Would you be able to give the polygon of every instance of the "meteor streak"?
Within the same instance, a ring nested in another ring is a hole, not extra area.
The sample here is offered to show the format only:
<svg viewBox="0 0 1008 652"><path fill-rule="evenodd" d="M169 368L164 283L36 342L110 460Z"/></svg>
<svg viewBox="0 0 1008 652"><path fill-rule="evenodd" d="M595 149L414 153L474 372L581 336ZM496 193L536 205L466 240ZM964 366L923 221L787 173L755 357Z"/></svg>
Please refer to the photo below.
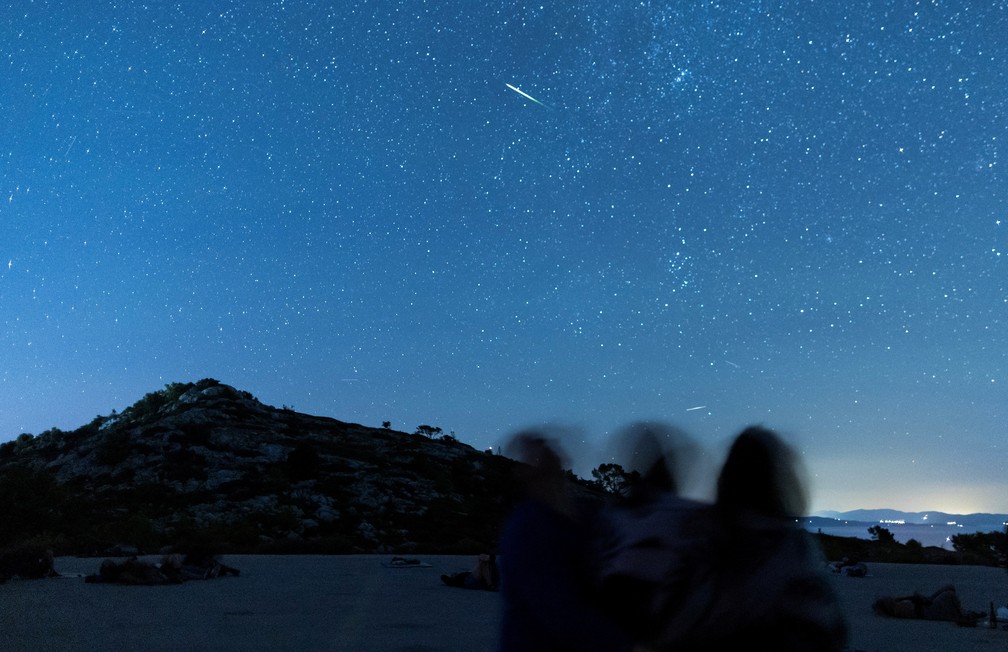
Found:
<svg viewBox="0 0 1008 652"><path fill-rule="evenodd" d="M546 106L545 104L514 86L506 82L507 87L512 90L524 97L536 103L545 108Z"/></svg>
<svg viewBox="0 0 1008 652"><path fill-rule="evenodd" d="M708 406L705 405L700 405L702 406L698 406L687 408L686 411L694 411L704 409Z"/></svg>

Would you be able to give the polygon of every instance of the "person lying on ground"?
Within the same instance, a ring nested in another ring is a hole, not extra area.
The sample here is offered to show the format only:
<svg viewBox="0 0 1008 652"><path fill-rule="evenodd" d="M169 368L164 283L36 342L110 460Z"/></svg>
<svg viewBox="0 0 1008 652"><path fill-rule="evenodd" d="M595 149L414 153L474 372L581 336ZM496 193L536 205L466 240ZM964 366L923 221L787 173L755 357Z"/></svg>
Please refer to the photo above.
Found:
<svg viewBox="0 0 1008 652"><path fill-rule="evenodd" d="M187 555L173 554L164 556L159 564L132 557L119 563L109 558L103 561L97 574L85 576L85 581L89 583L110 583L140 585L178 584L188 580L210 579L230 575L239 576L239 570L222 564L214 555L194 554Z"/></svg>
<svg viewBox="0 0 1008 652"><path fill-rule="evenodd" d="M496 554L480 554L472 570L445 575L441 575L441 579L446 585L461 588L497 591L499 586L499 575L496 564Z"/></svg>
<svg viewBox="0 0 1008 652"><path fill-rule="evenodd" d="M917 592L909 596L898 597L884 596L877 599L873 605L873 610L880 615L898 618L951 621L966 625L973 624L985 615L981 612L963 610L954 585L948 584L940 588L928 597Z"/></svg>

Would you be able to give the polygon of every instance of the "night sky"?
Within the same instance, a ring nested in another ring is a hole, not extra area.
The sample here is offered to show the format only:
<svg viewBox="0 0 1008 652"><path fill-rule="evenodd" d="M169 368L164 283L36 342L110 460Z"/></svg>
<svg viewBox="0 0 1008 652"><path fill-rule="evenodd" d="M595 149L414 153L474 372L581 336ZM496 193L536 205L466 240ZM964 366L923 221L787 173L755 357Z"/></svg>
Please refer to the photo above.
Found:
<svg viewBox="0 0 1008 652"><path fill-rule="evenodd" d="M85 424L170 383L214 377L280 407L411 432L421 423L436 426L479 448L501 446L514 430L550 421L576 431L567 448L580 475L605 460L612 433L634 420L654 420L682 427L717 460L729 438L750 422L780 430L803 455L815 509L892 508L1008 512L1008 7L1004 3L608 2L415 2L308 3L300 2L13 2L0 12L0 439Z"/></svg>

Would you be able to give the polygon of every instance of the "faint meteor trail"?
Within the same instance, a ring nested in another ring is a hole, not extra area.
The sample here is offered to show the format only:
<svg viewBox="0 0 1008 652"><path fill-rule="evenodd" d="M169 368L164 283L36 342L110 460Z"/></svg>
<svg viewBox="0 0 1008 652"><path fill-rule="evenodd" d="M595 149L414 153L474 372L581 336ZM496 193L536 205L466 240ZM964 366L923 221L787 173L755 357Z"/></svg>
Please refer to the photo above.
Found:
<svg viewBox="0 0 1008 652"><path fill-rule="evenodd" d="M507 87L512 90L524 97L536 103L545 108L546 106L545 104L514 86L506 82Z"/></svg>
<svg viewBox="0 0 1008 652"><path fill-rule="evenodd" d="M708 406L704 405L700 405L702 406L697 406L691 407L686 409L686 411L694 411L704 409Z"/></svg>

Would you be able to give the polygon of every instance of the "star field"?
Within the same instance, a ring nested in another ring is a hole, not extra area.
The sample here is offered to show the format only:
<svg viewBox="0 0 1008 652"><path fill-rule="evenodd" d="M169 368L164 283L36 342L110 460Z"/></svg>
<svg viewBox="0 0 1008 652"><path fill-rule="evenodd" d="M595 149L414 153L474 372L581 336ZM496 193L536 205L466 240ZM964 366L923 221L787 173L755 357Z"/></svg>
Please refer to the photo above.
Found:
<svg viewBox="0 0 1008 652"><path fill-rule="evenodd" d="M189 4L13 2L2 11L0 200L0 438L82 425L171 382L215 377L274 404L378 427L385 419L404 431L428 422L477 447L496 447L519 427L557 421L579 429L569 451L581 475L604 460L609 433L634 420L676 423L712 451L752 421L780 429L804 455L815 509L893 508L1008 512L1004 436L1008 415L1008 71L1008 7L1003 3L727 3L539 4L378 1L346 5L278 1Z"/></svg>

